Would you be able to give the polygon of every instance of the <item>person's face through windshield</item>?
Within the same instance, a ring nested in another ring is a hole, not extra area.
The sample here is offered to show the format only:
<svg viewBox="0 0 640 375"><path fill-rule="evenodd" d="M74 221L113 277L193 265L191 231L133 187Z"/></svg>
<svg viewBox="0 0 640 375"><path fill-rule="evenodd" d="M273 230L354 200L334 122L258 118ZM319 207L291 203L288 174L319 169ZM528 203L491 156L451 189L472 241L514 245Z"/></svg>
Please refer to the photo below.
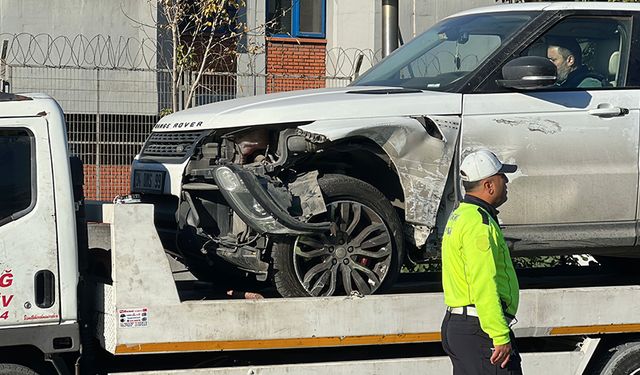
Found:
<svg viewBox="0 0 640 375"><path fill-rule="evenodd" d="M557 80L561 82L566 80L570 72L575 69L575 60L572 54L563 54L561 48L557 46L549 46L547 50L547 56L551 62L553 62L557 69Z"/></svg>

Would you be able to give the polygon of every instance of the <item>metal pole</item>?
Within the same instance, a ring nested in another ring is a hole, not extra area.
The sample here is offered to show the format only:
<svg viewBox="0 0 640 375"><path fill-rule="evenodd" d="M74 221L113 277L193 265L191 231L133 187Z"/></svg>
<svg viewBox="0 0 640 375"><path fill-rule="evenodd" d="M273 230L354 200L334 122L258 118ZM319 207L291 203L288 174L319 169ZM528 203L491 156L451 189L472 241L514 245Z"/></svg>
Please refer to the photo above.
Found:
<svg viewBox="0 0 640 375"><path fill-rule="evenodd" d="M383 57L387 56L395 50L398 46L398 0L382 0L382 53Z"/></svg>
<svg viewBox="0 0 640 375"><path fill-rule="evenodd" d="M96 69L96 158L95 163L96 185L96 200L101 200L101 145L101 133L100 98L100 69Z"/></svg>
<svg viewBox="0 0 640 375"><path fill-rule="evenodd" d="M6 60L8 48L8 40L4 40L2 44L2 49L0 57L0 92L9 92L8 85L9 87L9 82L7 76L7 67Z"/></svg>
<svg viewBox="0 0 640 375"><path fill-rule="evenodd" d="M411 38L414 38L416 35L416 0L413 0L412 17L412 34Z"/></svg>

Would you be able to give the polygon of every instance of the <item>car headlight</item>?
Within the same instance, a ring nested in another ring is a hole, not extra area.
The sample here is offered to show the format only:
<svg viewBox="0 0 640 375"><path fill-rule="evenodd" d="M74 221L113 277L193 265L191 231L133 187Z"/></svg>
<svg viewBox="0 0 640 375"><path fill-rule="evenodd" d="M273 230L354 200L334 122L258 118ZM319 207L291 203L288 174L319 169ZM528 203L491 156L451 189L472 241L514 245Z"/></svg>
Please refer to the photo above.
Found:
<svg viewBox="0 0 640 375"><path fill-rule="evenodd" d="M244 183L230 168L224 166L217 168L214 172L214 177L223 194L235 210L245 222L260 233L286 234L291 232L288 228L281 224L253 197L246 187Z"/></svg>
<svg viewBox="0 0 640 375"><path fill-rule="evenodd" d="M221 167L215 170L215 178L217 183L219 187L230 192L242 190L247 191L241 179L227 167Z"/></svg>

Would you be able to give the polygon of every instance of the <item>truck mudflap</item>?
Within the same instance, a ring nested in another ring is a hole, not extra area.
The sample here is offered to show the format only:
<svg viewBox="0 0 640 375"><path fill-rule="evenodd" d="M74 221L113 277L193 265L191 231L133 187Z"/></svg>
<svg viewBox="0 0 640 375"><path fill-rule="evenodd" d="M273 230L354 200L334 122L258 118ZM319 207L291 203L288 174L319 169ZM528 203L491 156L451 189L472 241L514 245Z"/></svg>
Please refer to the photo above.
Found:
<svg viewBox="0 0 640 375"><path fill-rule="evenodd" d="M264 187L260 182L255 174L235 165L231 164L213 169L212 173L217 184L226 200L232 208L241 218L245 223L261 234L298 235L312 233L321 233L330 230L331 226L330 222L311 223L303 222L290 215Z"/></svg>

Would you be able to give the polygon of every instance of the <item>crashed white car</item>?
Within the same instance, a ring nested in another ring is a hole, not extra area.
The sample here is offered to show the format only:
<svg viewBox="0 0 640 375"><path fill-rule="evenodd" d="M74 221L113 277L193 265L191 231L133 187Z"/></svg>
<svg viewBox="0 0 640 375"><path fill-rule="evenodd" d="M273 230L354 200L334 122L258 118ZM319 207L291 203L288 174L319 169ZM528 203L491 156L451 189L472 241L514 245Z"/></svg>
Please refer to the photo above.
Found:
<svg viewBox="0 0 640 375"><path fill-rule="evenodd" d="M141 193L144 201L156 203L158 228L170 229L174 236L167 244L199 278L225 279L234 269L255 274L259 280L272 279L282 296L328 295L381 292L397 278L403 263L437 253L441 231L449 213L461 196L457 169L461 155L479 148L490 148L505 162L519 164L519 170L510 177L509 198L500 216L515 255L588 253L637 257L640 99L640 44L631 42L639 37L640 5L616 3L532 3L489 7L468 11L447 18L392 54L345 88L280 93L221 102L182 111L162 118L133 163L132 191ZM580 48L572 53L573 67L554 65L546 56L559 40L570 40ZM581 88L565 75L578 68L597 83L595 87Z"/></svg>

